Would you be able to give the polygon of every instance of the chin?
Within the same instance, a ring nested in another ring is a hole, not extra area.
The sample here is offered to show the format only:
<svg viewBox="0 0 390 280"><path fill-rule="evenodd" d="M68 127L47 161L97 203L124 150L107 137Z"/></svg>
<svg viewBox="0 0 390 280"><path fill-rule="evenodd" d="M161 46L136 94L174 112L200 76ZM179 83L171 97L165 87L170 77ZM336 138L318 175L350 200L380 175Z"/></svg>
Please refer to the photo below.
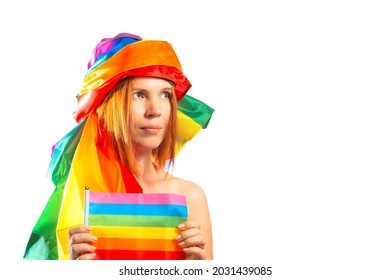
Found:
<svg viewBox="0 0 390 280"><path fill-rule="evenodd" d="M137 142L136 145L140 148L147 150L153 150L157 148L158 148L158 146L162 143L160 142L153 143L147 142Z"/></svg>

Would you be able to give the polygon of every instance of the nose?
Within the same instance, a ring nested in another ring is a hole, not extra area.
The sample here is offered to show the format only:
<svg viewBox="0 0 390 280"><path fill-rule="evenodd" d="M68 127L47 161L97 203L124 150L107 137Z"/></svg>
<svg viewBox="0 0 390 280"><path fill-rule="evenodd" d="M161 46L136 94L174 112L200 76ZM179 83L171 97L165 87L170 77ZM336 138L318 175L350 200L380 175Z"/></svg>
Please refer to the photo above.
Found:
<svg viewBox="0 0 390 280"><path fill-rule="evenodd" d="M146 105L145 115L147 118L151 118L160 116L161 114L161 100L160 100L157 98L149 98Z"/></svg>

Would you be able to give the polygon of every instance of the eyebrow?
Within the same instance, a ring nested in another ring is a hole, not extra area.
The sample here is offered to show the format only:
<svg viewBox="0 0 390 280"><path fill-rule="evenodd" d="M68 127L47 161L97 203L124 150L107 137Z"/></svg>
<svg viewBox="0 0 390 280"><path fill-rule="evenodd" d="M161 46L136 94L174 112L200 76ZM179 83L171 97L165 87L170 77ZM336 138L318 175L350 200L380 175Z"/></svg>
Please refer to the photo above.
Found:
<svg viewBox="0 0 390 280"><path fill-rule="evenodd" d="M133 92L135 90L141 91L148 92L150 91L146 89L141 87L134 87L132 88ZM172 91L172 88L170 87L164 87L166 88L162 88L161 91Z"/></svg>

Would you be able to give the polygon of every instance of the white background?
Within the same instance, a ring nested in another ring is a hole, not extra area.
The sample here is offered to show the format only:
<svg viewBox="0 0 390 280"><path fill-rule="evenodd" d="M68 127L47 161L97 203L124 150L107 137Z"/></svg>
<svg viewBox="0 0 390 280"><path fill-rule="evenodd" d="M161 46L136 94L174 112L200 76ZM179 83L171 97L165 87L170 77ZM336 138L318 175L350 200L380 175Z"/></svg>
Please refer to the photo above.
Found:
<svg viewBox="0 0 390 280"><path fill-rule="evenodd" d="M268 279L389 279L389 198L390 138L389 129L390 19L386 1L160 1L4 1L0 4L1 138L1 250L2 272L11 269L11 276L31 276L37 272L63 279L85 272L97 278L117 279L117 267L109 268L88 264L65 268L55 262L44 263L27 261L22 258L30 233L54 188L45 176L49 162L52 145L75 125L72 114L76 104L76 96L92 50L102 37L111 37L121 32L137 34L143 38L169 41L177 52L185 73L193 85L189 94L205 102L216 110L207 130L202 131L188 144L177 158L174 174L196 182L203 187L208 197L213 225L215 261L207 266L273 266L274 274Z"/></svg>

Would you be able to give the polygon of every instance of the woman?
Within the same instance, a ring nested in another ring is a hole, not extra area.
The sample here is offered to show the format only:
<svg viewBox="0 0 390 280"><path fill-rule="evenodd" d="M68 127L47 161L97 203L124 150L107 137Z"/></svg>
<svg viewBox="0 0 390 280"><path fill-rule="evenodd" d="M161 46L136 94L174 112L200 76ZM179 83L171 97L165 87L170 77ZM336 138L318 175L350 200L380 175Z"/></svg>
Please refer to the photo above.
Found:
<svg viewBox="0 0 390 280"><path fill-rule="evenodd" d="M112 38L105 38L95 48L78 97L78 106L74 116L79 125L53 148L62 151L56 157L54 152L49 170L56 185L56 190L33 231L24 258L35 258L38 253L50 251L48 258L71 259L90 260L96 257L94 244L100 237L93 234L93 227L84 226L81 220L83 188L87 185L92 186L94 191L119 193L176 194L185 196L188 210L188 220L177 225L178 233L174 240L185 254L186 259L213 259L211 223L206 196L201 187L194 183L175 177L167 171L174 162L175 155L200 129L206 127L213 113L213 109L186 94L191 85L182 72L181 66L174 51L168 42L143 40L138 36L126 33L122 33ZM54 208L53 204L57 207L58 217L50 220L45 213ZM48 240L55 230L55 246L41 244ZM192 118L197 120L197 124L191 124ZM59 168L62 162L68 168ZM54 196L60 196L56 203ZM37 247L45 248L37 251Z"/></svg>

